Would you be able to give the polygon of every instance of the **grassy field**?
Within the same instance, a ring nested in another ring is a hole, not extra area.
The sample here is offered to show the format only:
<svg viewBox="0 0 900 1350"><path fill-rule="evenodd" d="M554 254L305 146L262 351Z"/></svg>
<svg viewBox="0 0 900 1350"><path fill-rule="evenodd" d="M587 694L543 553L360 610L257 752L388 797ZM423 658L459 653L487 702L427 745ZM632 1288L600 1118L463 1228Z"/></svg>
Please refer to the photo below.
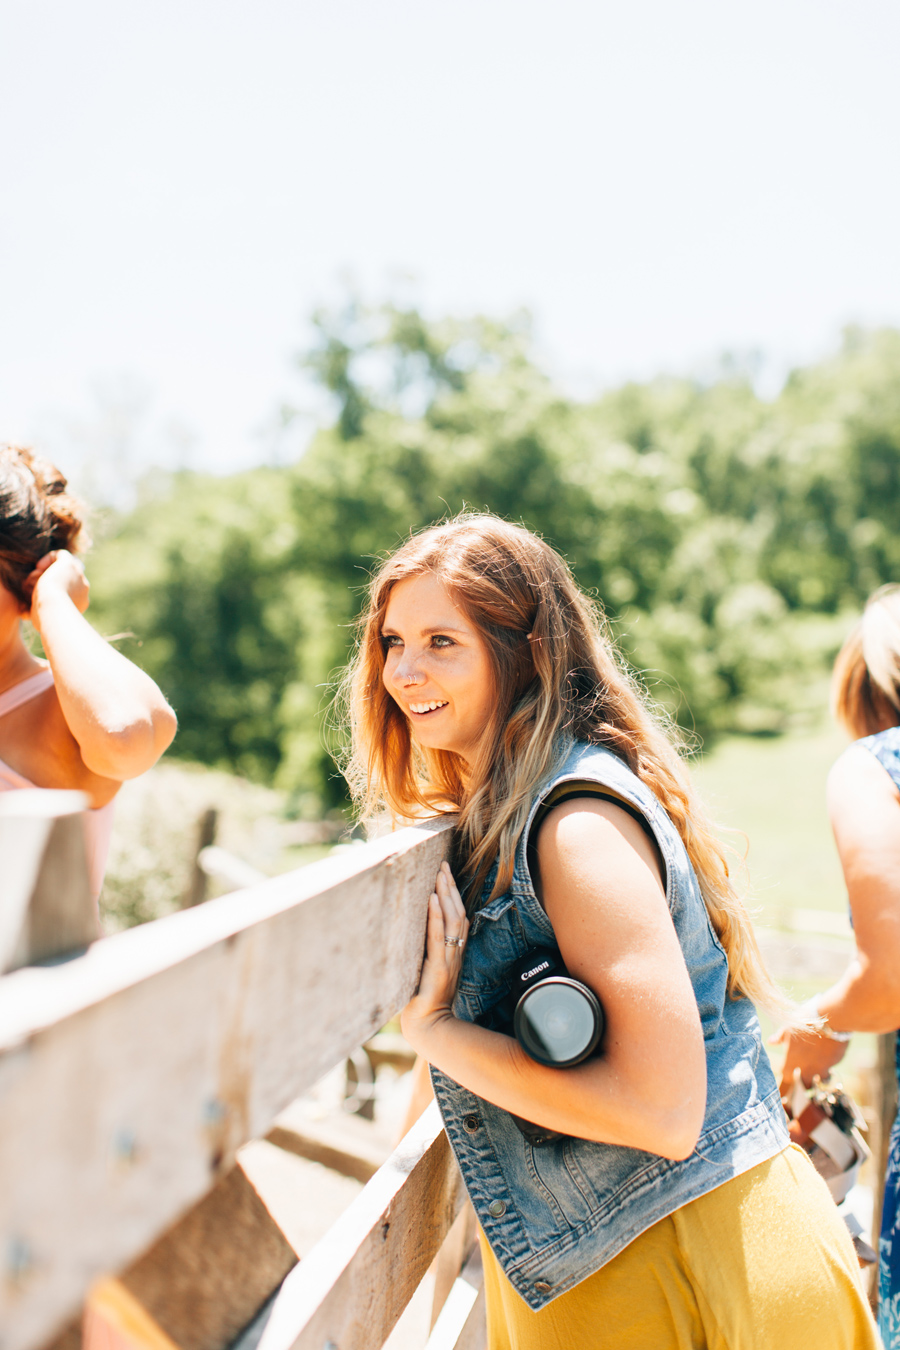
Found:
<svg viewBox="0 0 900 1350"><path fill-rule="evenodd" d="M791 909L824 910L839 916L847 913L846 892L825 806L825 782L828 771L849 742L824 716L820 725L772 738L733 737L724 740L694 766L694 779L724 841L738 853L735 877L758 926L792 929ZM837 1075L856 1096L865 1096L863 1074L876 1061L875 1037L862 1034L854 1036ZM826 988L828 981L813 982L786 982L786 992L799 1001ZM774 1067L779 1068L782 1054L778 1047L768 1047ZM774 1029L765 1014L760 1014L765 1034Z"/></svg>
<svg viewBox="0 0 900 1350"><path fill-rule="evenodd" d="M847 744L845 736L824 719L818 728L798 731L774 738L735 737L724 740L694 766L694 778L713 819L722 829L722 837L740 855L736 877L741 889L746 891L756 920L767 927L789 927L786 911L796 907L837 911L846 911L846 893L825 807L825 782L828 770Z"/></svg>

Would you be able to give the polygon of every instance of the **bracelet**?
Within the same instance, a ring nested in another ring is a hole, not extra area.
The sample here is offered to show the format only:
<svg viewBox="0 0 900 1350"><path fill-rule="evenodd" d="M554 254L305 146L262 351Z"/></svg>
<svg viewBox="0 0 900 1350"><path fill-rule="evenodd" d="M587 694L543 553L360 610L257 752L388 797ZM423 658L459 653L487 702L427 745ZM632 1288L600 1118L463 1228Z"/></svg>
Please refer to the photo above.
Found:
<svg viewBox="0 0 900 1350"><path fill-rule="evenodd" d="M831 1040L846 1044L851 1040L852 1033L839 1031L830 1027L818 1008L817 999L813 998L803 1004L800 1011L809 1015L810 1021L817 1019L819 1023L814 1029L817 1034Z"/></svg>

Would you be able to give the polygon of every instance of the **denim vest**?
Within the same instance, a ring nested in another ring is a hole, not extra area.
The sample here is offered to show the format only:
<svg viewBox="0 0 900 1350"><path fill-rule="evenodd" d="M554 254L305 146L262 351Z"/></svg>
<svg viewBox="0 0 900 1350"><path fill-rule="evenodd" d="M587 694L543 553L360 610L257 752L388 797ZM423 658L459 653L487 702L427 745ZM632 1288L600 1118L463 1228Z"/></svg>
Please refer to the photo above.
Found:
<svg viewBox="0 0 900 1350"><path fill-rule="evenodd" d="M706 1113L699 1141L690 1158L675 1161L633 1148L564 1137L537 1144L528 1141L507 1112L475 1095L432 1067L431 1077L444 1124L481 1226L509 1281L531 1308L539 1309L601 1267L645 1230L675 1210L780 1152L790 1142L776 1084L763 1046L756 1012L748 999L727 997L727 959L710 923L695 875L679 834L649 789L610 750L577 742L536 795L517 850L511 888L475 913L471 923L454 1010L457 1017L473 1022L510 991L509 970L532 946L556 945L552 926L538 901L527 864L527 835L541 802L560 782L589 780L605 787L635 807L648 822L666 865L668 904L696 997L705 1041L708 1080ZM489 895L495 871L484 888Z"/></svg>

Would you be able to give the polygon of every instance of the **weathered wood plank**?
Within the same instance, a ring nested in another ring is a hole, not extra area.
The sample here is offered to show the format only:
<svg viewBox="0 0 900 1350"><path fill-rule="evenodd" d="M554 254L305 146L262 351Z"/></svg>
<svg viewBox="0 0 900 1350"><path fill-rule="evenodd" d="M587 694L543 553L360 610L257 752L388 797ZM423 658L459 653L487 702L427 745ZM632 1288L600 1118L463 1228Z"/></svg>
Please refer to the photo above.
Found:
<svg viewBox="0 0 900 1350"><path fill-rule="evenodd" d="M87 1298L83 1350L118 1350L117 1329L121 1309L140 1310L129 1340L122 1350L154 1350L160 1336L181 1350L222 1350L243 1339L259 1310L266 1308L290 1268L312 1248L361 1191L361 1184L258 1139L239 1149L237 1166L147 1252L115 1278L99 1281ZM57 1341L43 1350L82 1350L81 1329L73 1345Z"/></svg>
<svg viewBox="0 0 900 1350"><path fill-rule="evenodd" d="M95 943L85 954L55 968L24 968L0 980L0 1244L18 1253L15 1277L0 1283L0 1323L4 1330L3 1350L29 1350L47 1340L75 1311L91 1281L126 1264L144 1250L231 1165L238 1145L264 1134L276 1113L384 1024L412 996L420 966L428 895L447 845L449 821L436 821L403 831L253 888Z"/></svg>
<svg viewBox="0 0 900 1350"><path fill-rule="evenodd" d="M486 1350L486 1315L483 1270L480 1249L476 1241L475 1247L448 1295L440 1315L431 1332L425 1350Z"/></svg>
<svg viewBox="0 0 900 1350"><path fill-rule="evenodd" d="M210 806L205 809L197 822L196 832L195 856L190 878L182 900L181 908L188 908L203 903L207 897L208 877L200 862L200 856L205 849L214 844L218 824L219 812L217 808Z"/></svg>
<svg viewBox="0 0 900 1350"><path fill-rule="evenodd" d="M85 1311L83 1342L84 1350L180 1350L179 1346L168 1337L130 1292L117 1279L109 1278L96 1283Z"/></svg>
<svg viewBox="0 0 900 1350"><path fill-rule="evenodd" d="M402 1074L414 1068L416 1057L415 1053L401 1034L389 1032L382 1032L366 1043L363 1047L376 1072L382 1065L389 1065Z"/></svg>
<svg viewBox="0 0 900 1350"><path fill-rule="evenodd" d="M435 1263L435 1283L432 1307L431 1325L433 1329L449 1296L457 1281L463 1268L471 1258L473 1247L477 1242L477 1220L472 1204L467 1202L463 1207L444 1243Z"/></svg>
<svg viewBox="0 0 900 1350"><path fill-rule="evenodd" d="M259 1345L259 1350L320 1350L330 1342L344 1350L373 1350L384 1343L439 1249L466 1198L463 1183L444 1132L436 1103L432 1103L397 1149L326 1236L287 1278L275 1300Z"/></svg>
<svg viewBox="0 0 900 1350"><path fill-rule="evenodd" d="M89 887L82 813L88 806L88 797L79 792L26 789L0 795L0 856L4 860L0 872L0 973L83 948L99 936L98 917Z"/></svg>
<svg viewBox="0 0 900 1350"><path fill-rule="evenodd" d="M288 1152L321 1164L343 1176L350 1177L364 1183L368 1182L385 1162L390 1150L388 1146L382 1147L379 1140L371 1138L372 1126L359 1117L349 1116L342 1119L333 1117L317 1122L289 1107L286 1112L279 1114L266 1138L268 1142Z"/></svg>
<svg viewBox="0 0 900 1350"><path fill-rule="evenodd" d="M296 1263L298 1255L274 1219L244 1168L239 1152L237 1163L201 1201L120 1275L119 1281L181 1350L221 1350L231 1342Z"/></svg>
<svg viewBox="0 0 900 1350"><path fill-rule="evenodd" d="M487 1350L486 1298L483 1283L476 1292L474 1300L453 1344L453 1350ZM428 1350L439 1350L439 1346L433 1347L429 1343Z"/></svg>

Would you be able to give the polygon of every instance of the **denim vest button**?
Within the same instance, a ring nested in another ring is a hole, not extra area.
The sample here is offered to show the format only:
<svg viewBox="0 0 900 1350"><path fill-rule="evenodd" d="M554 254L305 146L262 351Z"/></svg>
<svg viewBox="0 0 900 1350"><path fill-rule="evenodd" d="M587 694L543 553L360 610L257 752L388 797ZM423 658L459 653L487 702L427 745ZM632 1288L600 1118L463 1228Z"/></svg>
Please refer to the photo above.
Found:
<svg viewBox="0 0 900 1350"><path fill-rule="evenodd" d="M477 1132L480 1126L480 1118L472 1113L463 1117L463 1127L469 1134Z"/></svg>
<svg viewBox="0 0 900 1350"><path fill-rule="evenodd" d="M499 1199L491 1202L488 1208L489 1213L496 1218L500 1218L506 1213L507 1205L505 1201Z"/></svg>
<svg viewBox="0 0 900 1350"><path fill-rule="evenodd" d="M552 1285L544 1281L537 1281L534 1285L535 1291L542 1294L552 1292Z"/></svg>

